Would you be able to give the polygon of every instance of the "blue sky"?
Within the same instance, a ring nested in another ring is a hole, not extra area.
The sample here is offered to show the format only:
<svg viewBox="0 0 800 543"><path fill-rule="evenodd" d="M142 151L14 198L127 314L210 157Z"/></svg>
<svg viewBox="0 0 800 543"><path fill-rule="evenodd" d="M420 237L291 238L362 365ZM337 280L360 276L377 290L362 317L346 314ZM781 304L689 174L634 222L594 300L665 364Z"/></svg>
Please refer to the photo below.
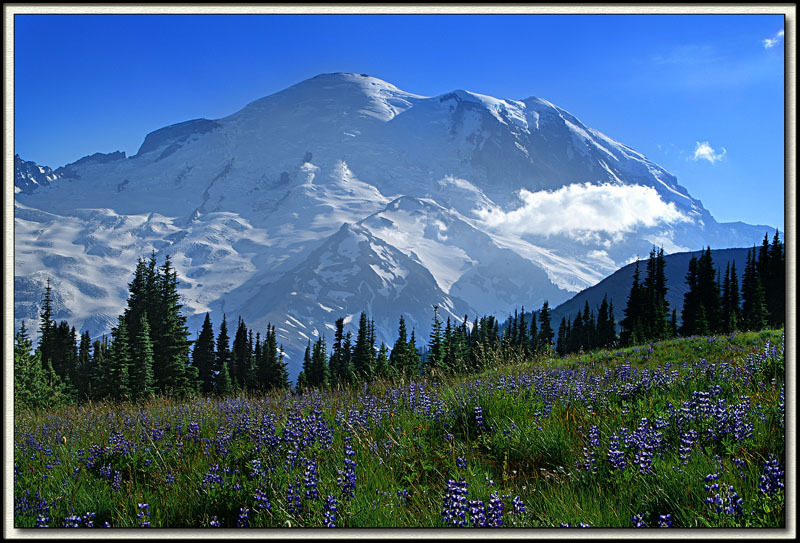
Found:
<svg viewBox="0 0 800 543"><path fill-rule="evenodd" d="M720 222L739 221L784 229L784 15L273 15L16 15L14 19L15 150L22 158L56 168L88 154L121 150L134 155L147 133L170 124L200 117L215 119L234 113L250 102L323 72L365 72L413 93L434 96L459 88L510 100L539 96L565 109L590 126L631 147L670 171Z"/></svg>

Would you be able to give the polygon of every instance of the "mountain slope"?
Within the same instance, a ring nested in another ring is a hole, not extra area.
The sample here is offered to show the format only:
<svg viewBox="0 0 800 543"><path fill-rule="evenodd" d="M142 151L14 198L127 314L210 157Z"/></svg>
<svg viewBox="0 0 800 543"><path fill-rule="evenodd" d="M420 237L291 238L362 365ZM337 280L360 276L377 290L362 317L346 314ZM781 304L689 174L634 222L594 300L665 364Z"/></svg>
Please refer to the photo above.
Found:
<svg viewBox="0 0 800 543"><path fill-rule="evenodd" d="M457 89L434 98L409 93L376 78L354 74L323 74L258 100L222 119L194 119L148 133L136 155L96 153L55 170L20 160L15 181L15 323L36 318L44 283L50 277L62 303L55 315L94 335L106 333L125 304L127 282L138 258L155 252L172 255L191 329L198 329L206 310L218 324L223 314L243 316L250 327L277 324L295 375L305 342L340 317L371 311L379 338L392 339L401 310L417 328L417 338L428 337L433 303L450 308L454 317L490 313L500 316L518 306L538 307L546 298L552 307L598 282L656 244L669 253L711 247L747 246L760 242L768 228L737 223L719 224L669 173L632 149L584 125L574 116L543 99L506 100ZM359 250L339 252L343 242Z"/></svg>

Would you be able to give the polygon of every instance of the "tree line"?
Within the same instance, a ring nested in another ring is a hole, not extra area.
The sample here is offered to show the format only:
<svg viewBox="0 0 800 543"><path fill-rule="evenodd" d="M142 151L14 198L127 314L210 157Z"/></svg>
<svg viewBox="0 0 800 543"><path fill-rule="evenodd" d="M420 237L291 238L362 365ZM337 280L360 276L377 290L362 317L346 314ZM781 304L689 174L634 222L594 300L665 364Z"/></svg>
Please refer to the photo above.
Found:
<svg viewBox="0 0 800 543"><path fill-rule="evenodd" d="M362 311L355 336L345 329L345 317L337 319L330 348L324 335L307 344L295 390L346 386L375 379L481 371L488 364L555 353L559 355L672 338L783 326L785 319L785 257L783 245L776 231L771 244L766 234L762 246L750 249L740 287L735 263L727 263L724 274L713 263L710 247L691 259L685 278L687 287L679 327L676 308L669 308L663 249L653 248L646 263L644 280L637 260L623 318L617 325L612 302L605 295L596 313L587 303L572 319L563 318L556 333L552 327L548 301L533 313L515 311L501 326L495 316L442 320L435 305L428 343L418 348L414 329L409 335L404 316L400 315L396 341L391 348L383 342L377 347L374 322ZM24 323L15 336L14 357L15 401L19 406L46 407L65 401L110 400L141 400L155 395L180 396L195 394L224 396L247 390L291 389L283 348L278 344L275 326L268 324L265 335L248 328L239 316L232 344L225 315L216 335L208 312L196 339L191 341L179 297L177 275L168 254L160 267L153 252L148 262L140 257L128 287L127 305L108 337L94 340L84 331L78 342L74 326L53 320L53 297L49 279L44 293L40 315L38 345L34 348Z"/></svg>

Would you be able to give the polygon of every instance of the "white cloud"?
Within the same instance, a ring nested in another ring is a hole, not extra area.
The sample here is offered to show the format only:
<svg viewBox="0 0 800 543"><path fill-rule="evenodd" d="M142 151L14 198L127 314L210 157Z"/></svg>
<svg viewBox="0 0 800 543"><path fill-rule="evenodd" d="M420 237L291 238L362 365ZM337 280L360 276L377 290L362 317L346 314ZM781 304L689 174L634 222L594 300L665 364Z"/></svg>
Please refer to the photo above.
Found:
<svg viewBox="0 0 800 543"><path fill-rule="evenodd" d="M693 161L702 160L707 160L712 164L723 159L726 154L726 150L723 146L721 152L717 152L710 146L709 142L696 142L696 147L692 159Z"/></svg>
<svg viewBox="0 0 800 543"><path fill-rule="evenodd" d="M518 195L522 203L519 208L506 212L498 208L477 210L476 215L490 227L517 234L564 235L579 241L600 241L600 236L609 235L618 241L622 235L640 227L652 227L660 224L691 220L678 210L673 203L664 202L654 188L640 185L615 185L608 183L597 185L585 183L567 185L556 190L532 192L522 189Z"/></svg>
<svg viewBox="0 0 800 543"><path fill-rule="evenodd" d="M783 39L784 35L784 30L782 29L776 33L772 38L767 38L762 41L764 48L769 49L775 46L780 43Z"/></svg>

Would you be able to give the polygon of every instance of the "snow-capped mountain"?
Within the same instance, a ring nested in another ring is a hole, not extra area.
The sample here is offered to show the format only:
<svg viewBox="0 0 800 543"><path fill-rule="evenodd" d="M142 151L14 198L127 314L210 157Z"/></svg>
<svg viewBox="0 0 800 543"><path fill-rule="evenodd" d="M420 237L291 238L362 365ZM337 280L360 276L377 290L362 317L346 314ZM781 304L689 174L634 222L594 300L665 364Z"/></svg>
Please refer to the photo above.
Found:
<svg viewBox="0 0 800 543"><path fill-rule="evenodd" d="M433 97L412 94L371 76L326 73L261 99L222 119L194 119L148 133L136 155L97 153L55 170L18 159L15 165L15 324L36 319L45 281L50 278L56 294L56 317L96 335L107 332L124 306L136 258L169 253L178 272L185 313L195 331L208 310L217 327L224 313L258 330L274 324L290 358L290 372L296 376L305 342L325 333L330 339L336 318L356 319L363 310L375 321L377 339L393 345L401 312L422 343L428 336L435 304L444 318L494 314L500 317L517 307L538 308L546 298L553 307L658 245L670 252L749 245L760 242L768 228L737 223L719 224L669 173L639 153L586 126L575 117L544 99L506 100L460 90Z"/></svg>

